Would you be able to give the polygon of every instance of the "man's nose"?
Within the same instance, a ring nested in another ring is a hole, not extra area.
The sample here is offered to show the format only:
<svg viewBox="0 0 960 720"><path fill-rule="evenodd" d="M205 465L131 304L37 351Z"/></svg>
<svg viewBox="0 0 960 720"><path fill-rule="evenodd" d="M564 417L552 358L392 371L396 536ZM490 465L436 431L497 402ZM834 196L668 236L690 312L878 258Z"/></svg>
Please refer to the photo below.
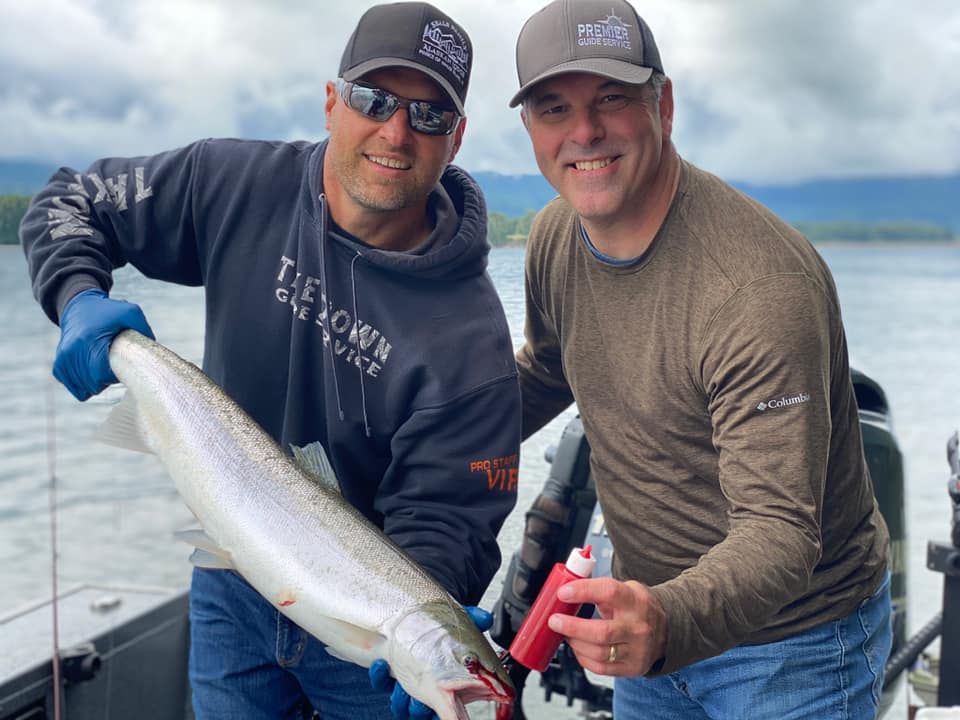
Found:
<svg viewBox="0 0 960 720"><path fill-rule="evenodd" d="M605 129L602 119L602 114L592 107L575 111L571 133L571 139L579 145L588 146L605 136Z"/></svg>
<svg viewBox="0 0 960 720"><path fill-rule="evenodd" d="M410 128L408 112L407 108L399 107L391 117L381 124L380 135L394 146L404 145L409 143L413 130Z"/></svg>

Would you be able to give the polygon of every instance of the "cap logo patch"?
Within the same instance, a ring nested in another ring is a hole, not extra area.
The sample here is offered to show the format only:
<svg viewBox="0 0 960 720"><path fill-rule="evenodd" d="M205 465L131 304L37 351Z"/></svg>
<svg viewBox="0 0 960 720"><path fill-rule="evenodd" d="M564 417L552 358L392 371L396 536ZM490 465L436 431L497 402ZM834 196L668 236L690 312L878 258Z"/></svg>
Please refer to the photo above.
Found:
<svg viewBox="0 0 960 720"><path fill-rule="evenodd" d="M581 23L577 24L578 45L582 47L589 46L599 46L615 48L626 50L632 50L628 29L633 26L624 23L622 19L611 12L605 19L589 23Z"/></svg>
<svg viewBox="0 0 960 720"><path fill-rule="evenodd" d="M452 27L449 22L442 20L434 20L425 26L422 37L423 43L418 53L444 68L460 82L463 82L467 75L469 63L469 51L465 40L456 28Z"/></svg>

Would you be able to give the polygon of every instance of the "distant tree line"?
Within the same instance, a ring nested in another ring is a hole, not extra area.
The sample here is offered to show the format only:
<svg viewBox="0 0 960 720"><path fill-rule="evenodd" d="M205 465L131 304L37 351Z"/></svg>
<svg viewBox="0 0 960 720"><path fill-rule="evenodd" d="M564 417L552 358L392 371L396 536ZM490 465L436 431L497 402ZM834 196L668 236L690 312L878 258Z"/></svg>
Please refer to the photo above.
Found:
<svg viewBox="0 0 960 720"><path fill-rule="evenodd" d="M525 245L531 223L536 211L531 208L523 217L511 218L497 212L491 212L488 216L489 240L494 247ZM0 195L0 244L17 244L19 225L28 205L31 196L14 195Z"/></svg>
<svg viewBox="0 0 960 720"><path fill-rule="evenodd" d="M26 211L31 196L15 195L0 195L0 244L18 244L18 230L20 222Z"/></svg>
<svg viewBox="0 0 960 720"><path fill-rule="evenodd" d="M512 218L498 212L488 212L488 239L492 246L496 247L515 246L524 246L528 238L532 221L537 211L529 208L523 216L516 218Z"/></svg>
<svg viewBox="0 0 960 720"><path fill-rule="evenodd" d="M832 242L953 242L959 239L951 228L934 224L913 222L886 223L824 222L820 223L794 223L795 227L813 243ZM536 210L528 210L524 217L510 218L496 212L489 213L488 228L488 237L493 247L512 246L525 246Z"/></svg>
<svg viewBox="0 0 960 720"><path fill-rule="evenodd" d="M832 222L830 223L795 223L796 228L812 242L898 242L906 241L921 242L950 242L955 240L956 236L951 228L927 223L883 223L875 224L844 222Z"/></svg>
<svg viewBox="0 0 960 720"><path fill-rule="evenodd" d="M796 227L813 242L950 242L958 240L952 228L926 223L871 223L831 222L827 223L796 223ZM498 212L489 212L488 217L488 238L493 247L525 246L536 210L530 208L522 217L510 217ZM17 244L19 224L28 206L30 196L18 195L0 195L0 244Z"/></svg>

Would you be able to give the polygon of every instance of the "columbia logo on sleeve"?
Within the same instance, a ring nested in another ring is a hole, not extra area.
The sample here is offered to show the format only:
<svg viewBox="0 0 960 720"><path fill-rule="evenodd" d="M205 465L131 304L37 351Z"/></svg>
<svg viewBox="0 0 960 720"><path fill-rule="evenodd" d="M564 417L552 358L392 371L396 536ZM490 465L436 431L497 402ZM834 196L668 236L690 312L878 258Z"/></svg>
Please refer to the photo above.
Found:
<svg viewBox="0 0 960 720"><path fill-rule="evenodd" d="M762 412L771 409L778 409L790 406L799 405L810 401L810 394L801 392L799 394L788 397L783 397L776 399L766 401L762 401L758 404L756 409Z"/></svg>

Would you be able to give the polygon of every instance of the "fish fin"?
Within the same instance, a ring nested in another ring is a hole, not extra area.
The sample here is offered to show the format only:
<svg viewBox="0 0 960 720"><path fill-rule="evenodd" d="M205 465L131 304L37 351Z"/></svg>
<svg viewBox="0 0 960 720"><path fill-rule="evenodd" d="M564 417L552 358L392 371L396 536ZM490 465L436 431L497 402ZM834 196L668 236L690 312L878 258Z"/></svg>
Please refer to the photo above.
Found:
<svg viewBox="0 0 960 720"><path fill-rule="evenodd" d="M299 467L316 479L320 484L341 494L341 490L335 472L323 446L319 441L314 441L302 447L291 445L294 460Z"/></svg>
<svg viewBox="0 0 960 720"><path fill-rule="evenodd" d="M346 621L325 617L322 622L324 626L325 636L333 641L335 647L330 645L325 646L325 650L334 657L367 667L375 657L384 657L387 640L386 636L373 630L367 629Z"/></svg>
<svg viewBox="0 0 960 720"><path fill-rule="evenodd" d="M190 558L191 563L199 567L227 569L235 569L230 553L223 549L201 528L192 528L174 532L175 538L188 544L193 545L195 549Z"/></svg>
<svg viewBox="0 0 960 720"><path fill-rule="evenodd" d="M180 530L173 533L176 539L192 546L203 549L215 554L227 555L227 553L201 528L187 528L189 529Z"/></svg>
<svg viewBox="0 0 960 720"><path fill-rule="evenodd" d="M330 646L325 646L324 648L328 655L345 662L353 662L353 660L345 654L339 652L335 649Z"/></svg>
<svg viewBox="0 0 960 720"><path fill-rule="evenodd" d="M219 555L200 548L195 548L190 557L190 561L193 566L210 569L224 569L229 570L236 569L228 555Z"/></svg>
<svg viewBox="0 0 960 720"><path fill-rule="evenodd" d="M97 430L95 434L95 439L106 444L143 453L154 454L154 450L149 445L146 432L141 423L136 401L132 393L127 392L120 401L111 410L106 420Z"/></svg>

